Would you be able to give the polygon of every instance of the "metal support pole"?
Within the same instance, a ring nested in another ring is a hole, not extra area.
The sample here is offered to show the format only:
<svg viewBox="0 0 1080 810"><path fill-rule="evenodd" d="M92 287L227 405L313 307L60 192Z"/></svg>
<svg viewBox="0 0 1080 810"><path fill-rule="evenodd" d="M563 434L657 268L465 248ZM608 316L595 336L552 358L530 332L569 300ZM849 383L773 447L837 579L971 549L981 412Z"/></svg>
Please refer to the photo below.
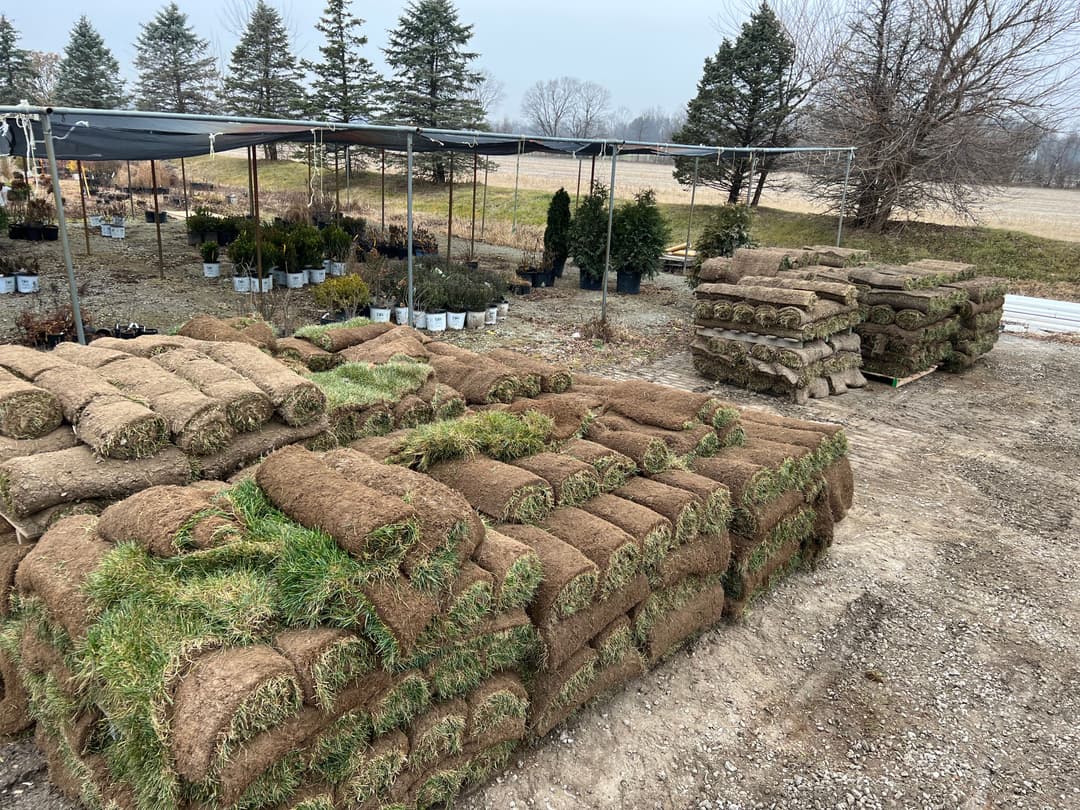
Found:
<svg viewBox="0 0 1080 810"><path fill-rule="evenodd" d="M132 187L131 162L129 159L127 162L128 188L128 195L131 214L133 219L135 213L133 200Z"/></svg>
<svg viewBox="0 0 1080 810"><path fill-rule="evenodd" d="M159 262L159 274L160 278L164 279L163 249L162 245L158 196L158 189L156 177L156 162L152 160L150 162L152 179L156 234Z"/></svg>
<svg viewBox="0 0 1080 810"><path fill-rule="evenodd" d="M385 233L386 227L386 152L383 148L381 151L381 232Z"/></svg>
<svg viewBox="0 0 1080 810"><path fill-rule="evenodd" d="M477 201L478 154L474 152L473 180L472 185L472 198L471 231L469 257L470 261L473 260L475 254L476 224L475 218Z"/></svg>
<svg viewBox="0 0 1080 810"><path fill-rule="evenodd" d="M616 169L618 149L617 145L612 145L611 173L609 193L609 214L604 269L602 285L602 297L601 322L606 324L607 286L610 268L614 205L615 193Z"/></svg>
<svg viewBox="0 0 1080 810"><path fill-rule="evenodd" d="M83 167L80 159L77 164L79 175L79 185L82 214L86 247L86 255L90 255L91 251L90 246L89 227L86 207L85 186L85 179Z"/></svg>
<svg viewBox="0 0 1080 810"><path fill-rule="evenodd" d="M578 163L577 186L575 198L575 208L578 206L580 197L580 189L582 173L582 162L581 158L578 158Z"/></svg>
<svg viewBox="0 0 1080 810"><path fill-rule="evenodd" d="M264 272L262 258L262 234L259 201L259 194L256 146L251 146L250 151L251 157L252 197L255 237L256 259L256 268L260 294L262 292Z"/></svg>
<svg viewBox="0 0 1080 810"><path fill-rule="evenodd" d="M74 271L72 255L66 225L66 220L53 141L50 115L47 113L42 116L42 131L45 144L57 213L59 235L68 279L73 318L79 343L85 345L86 339L82 321L77 285Z"/></svg>
<svg viewBox="0 0 1080 810"><path fill-rule="evenodd" d="M756 160L756 153L751 153L750 165L746 183L747 185L747 206L751 206L751 198L753 183L753 178Z"/></svg>
<svg viewBox="0 0 1080 810"><path fill-rule="evenodd" d="M841 204L838 225L836 246L840 248L842 233L843 223L846 211L846 201L853 157L853 149L848 154L845 172L844 184L842 194Z"/></svg>
<svg viewBox="0 0 1080 810"><path fill-rule="evenodd" d="M413 135L410 131L406 137L407 165L407 301L408 315L407 322L410 327L413 323L414 291L413 223Z"/></svg>
<svg viewBox="0 0 1080 810"><path fill-rule="evenodd" d="M345 164L346 186L346 207L351 209L351 158L349 145L345 145Z"/></svg>
<svg viewBox="0 0 1080 810"><path fill-rule="evenodd" d="M253 220L255 216L252 168L252 152L251 147L247 147L248 190L249 215Z"/></svg>
<svg viewBox="0 0 1080 810"><path fill-rule="evenodd" d="M691 238L692 219L694 211L696 191L696 187L698 178L699 158L695 158L694 165L690 206L688 218L686 242L684 246L683 275L686 275Z"/></svg>
<svg viewBox="0 0 1080 810"><path fill-rule="evenodd" d="M595 179L596 155L592 156L590 175L590 181L588 191L591 194Z"/></svg>
<svg viewBox="0 0 1080 810"><path fill-rule="evenodd" d="M340 192L339 169L339 151L335 146L334 153L335 158L334 165L335 207L334 211L340 211Z"/></svg>
<svg viewBox="0 0 1080 810"><path fill-rule="evenodd" d="M454 180L454 153L451 152L449 162L449 192L448 215L448 223L446 253L447 262L451 261L451 254L453 223L453 202Z"/></svg>
<svg viewBox="0 0 1080 810"><path fill-rule="evenodd" d="M486 160L485 165L485 171L483 195L482 206L481 233L480 239L483 240L484 238L486 223L486 206L488 186L488 180L489 164Z"/></svg>
<svg viewBox="0 0 1080 810"><path fill-rule="evenodd" d="M512 220L512 233L516 233L516 224L518 201L519 180L520 170L520 160L523 147L523 142L519 142L518 149L516 155L515 179Z"/></svg>
<svg viewBox="0 0 1080 810"><path fill-rule="evenodd" d="M181 156L182 186L184 199L185 219L190 216L190 212L188 186L186 175L186 166L185 159Z"/></svg>

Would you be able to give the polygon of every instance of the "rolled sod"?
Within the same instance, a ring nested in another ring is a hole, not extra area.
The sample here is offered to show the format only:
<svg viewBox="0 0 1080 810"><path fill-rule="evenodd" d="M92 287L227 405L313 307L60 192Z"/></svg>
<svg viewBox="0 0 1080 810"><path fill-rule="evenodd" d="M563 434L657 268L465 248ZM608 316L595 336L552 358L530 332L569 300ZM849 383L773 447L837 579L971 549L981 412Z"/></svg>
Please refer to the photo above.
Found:
<svg viewBox="0 0 1080 810"><path fill-rule="evenodd" d="M613 524L582 509L571 507L564 507L555 510L540 524L540 528L577 549L594 563L599 571L598 598L605 599L624 586L638 574L641 562L641 548L636 539Z"/></svg>
<svg viewBox="0 0 1080 810"><path fill-rule="evenodd" d="M453 419L464 415L467 405L461 393L449 386L429 378L417 393L424 401L428 402L432 409L434 419L440 420Z"/></svg>
<svg viewBox="0 0 1080 810"><path fill-rule="evenodd" d="M681 430L688 424L701 421L719 428L738 416L738 409L706 394L693 393L672 387L644 381L624 381L615 384L609 390L608 407L623 416L639 423L674 430Z"/></svg>
<svg viewBox="0 0 1080 810"><path fill-rule="evenodd" d="M693 493L650 479L635 477L613 493L620 498L639 504L659 513L671 521L673 529L673 538L676 545L680 545L692 539L700 530L703 505L702 499Z"/></svg>
<svg viewBox="0 0 1080 810"><path fill-rule="evenodd" d="M634 538L641 549L641 564L644 569L650 569L656 566L674 547L674 529L671 520L659 513L647 507L610 494L603 494L582 504L582 509L616 526Z"/></svg>
<svg viewBox="0 0 1080 810"><path fill-rule="evenodd" d="M431 703L430 685L419 671L407 671L393 676L389 685L371 699L368 705L372 718L373 726L376 737L397 728L406 726L411 720L425 711Z"/></svg>
<svg viewBox="0 0 1080 810"><path fill-rule="evenodd" d="M506 462L543 451L549 442L553 425L551 419L543 414L532 412L513 414L491 410L487 410L468 414L460 419L424 425L409 431L394 433L392 441L372 443L373 456L377 451L376 457L424 471L440 461L468 458L481 454ZM357 445L357 449L364 449L366 445Z"/></svg>
<svg viewBox="0 0 1080 810"><path fill-rule="evenodd" d="M567 369L527 355L503 349L495 349L487 353L487 356L517 371L540 376L540 391L546 393L561 393L566 391L571 387L573 380L571 372Z"/></svg>
<svg viewBox="0 0 1080 810"><path fill-rule="evenodd" d="M450 587L450 594L446 601L445 614L446 619L453 624L456 630L468 630L476 626L493 609L496 577L489 571L470 560L465 560Z"/></svg>
<svg viewBox="0 0 1080 810"><path fill-rule="evenodd" d="M531 602L544 576L541 560L533 548L493 529L488 529L482 541L473 552L473 559L479 566L494 576L494 603L497 611L502 612L527 607Z"/></svg>
<svg viewBox="0 0 1080 810"><path fill-rule="evenodd" d="M822 474L828 489L828 501L834 521L839 522L844 518L852 506L854 493L854 478L849 459L845 457L841 457L825 468Z"/></svg>
<svg viewBox="0 0 1080 810"><path fill-rule="evenodd" d="M461 494L423 474L398 466L381 464L366 454L350 449L341 449L326 454L323 459L326 464L350 480L402 499L416 509L420 524L418 542L405 556L401 567L413 584L422 590L445 588L461 560L468 558L484 536L484 525L469 503Z"/></svg>
<svg viewBox="0 0 1080 810"><path fill-rule="evenodd" d="M684 470L670 470L650 477L660 483L690 492L700 498L703 503L700 522L700 532L715 534L726 532L732 516L732 503L730 490L723 484L701 475Z"/></svg>
<svg viewBox="0 0 1080 810"><path fill-rule="evenodd" d="M154 556L171 557L190 549L208 549L239 538L242 534L242 526L219 505L215 505L211 493L192 487L163 485L151 487L105 509L100 518L97 530L102 539L115 544L132 541Z"/></svg>
<svg viewBox="0 0 1080 810"><path fill-rule="evenodd" d="M726 531L720 534L701 534L693 540L675 550L655 567L647 572L651 587L655 589L666 589L674 586L687 577L694 576L710 576L724 573L728 567L732 549L730 536Z"/></svg>
<svg viewBox="0 0 1080 810"><path fill-rule="evenodd" d="M653 665L679 647L693 636L717 623L723 616L725 601L724 587L718 576L708 578L687 580L681 585L669 590L656 593L639 608L635 620L635 630L641 650L649 664Z"/></svg>
<svg viewBox="0 0 1080 810"><path fill-rule="evenodd" d="M379 797L385 795L405 765L409 751L409 739L402 731L393 730L376 738L369 747L357 753L357 765L353 774L340 790L342 797L360 807L367 807L366 802L376 802ZM382 802L378 801L375 807L382 807Z"/></svg>
<svg viewBox="0 0 1080 810"><path fill-rule="evenodd" d="M585 643L622 614L628 613L632 608L646 599L650 592L646 577L642 574L604 600L599 601L567 618L549 626L539 628L543 647L541 665L544 670L558 669Z"/></svg>
<svg viewBox="0 0 1080 810"><path fill-rule="evenodd" d="M177 448L168 446L150 458L131 460L102 459L87 446L78 446L73 448L11 459L0 465L0 511L19 517L26 517L51 506L66 502L125 497L154 484L186 484L190 478L191 468L186 456Z"/></svg>
<svg viewBox="0 0 1080 810"><path fill-rule="evenodd" d="M803 290L811 292L823 299L832 300L851 306L857 305L858 288L853 285L819 280L756 276L748 276L740 279L740 284L762 287L771 287L795 290Z"/></svg>
<svg viewBox="0 0 1080 810"><path fill-rule="evenodd" d="M28 383L11 373L0 369L0 436L16 439L32 439L39 438L57 428L62 420L63 416L58 400L51 392Z"/></svg>
<svg viewBox="0 0 1080 810"><path fill-rule="evenodd" d="M275 357L291 359L302 364L311 371L326 371L332 369L343 361L341 357L317 346L310 342L294 337L280 339L276 341Z"/></svg>
<svg viewBox="0 0 1080 810"><path fill-rule="evenodd" d="M113 499L91 499L64 503L49 507L31 515L23 517L0 513L15 532L19 542L23 543L37 539L61 519L77 515L100 515L102 511L113 503Z"/></svg>
<svg viewBox="0 0 1080 810"><path fill-rule="evenodd" d="M710 456L715 454L721 447L717 430L711 426L700 423L692 424L681 430L671 430L648 425L642 425L620 416L611 414L598 418L594 424L607 430L623 431L641 434L663 441L674 455L680 456L695 455ZM662 459L660 464L650 466L662 466L668 459ZM648 469L643 464L642 469Z"/></svg>
<svg viewBox="0 0 1080 810"><path fill-rule="evenodd" d="M419 769L443 756L460 753L462 749L468 716L468 703L462 699L454 699L434 704L425 712L411 721L406 731L410 744L410 750L408 764L410 768Z"/></svg>
<svg viewBox="0 0 1080 810"><path fill-rule="evenodd" d="M508 735L502 740L492 739L491 734L495 731L518 731L519 738L524 732L524 721L527 713L529 700L527 691L516 673L504 672L487 679L476 688L470 692L467 698L468 708L468 720L465 741L485 747L514 737Z"/></svg>
<svg viewBox="0 0 1080 810"><path fill-rule="evenodd" d="M76 516L59 521L36 543L18 567L15 577L15 584L19 594L40 596L50 621L64 629L72 639L81 639L95 617L90 599L83 591L83 585L90 574L97 569L113 547L96 536L97 518L92 516Z"/></svg>
<svg viewBox="0 0 1080 810"><path fill-rule="evenodd" d="M603 492L609 492L623 485L625 481L637 472L637 464L628 456L602 444L584 439L575 439L570 441L563 447L561 452L591 465L600 475Z"/></svg>
<svg viewBox="0 0 1080 810"><path fill-rule="evenodd" d="M258 645L213 651L198 657L178 682L173 699L171 749L178 774L192 782L201 782L228 760L235 748L259 732L272 728L300 711L302 700L301 692L292 663L266 645Z"/></svg>
<svg viewBox="0 0 1080 810"><path fill-rule="evenodd" d="M341 351L338 356L342 358L344 362L371 365L380 365L396 359L409 359L415 361L425 361L429 359L429 353L421 342L411 337L404 336L391 341L374 340L352 346Z"/></svg>
<svg viewBox="0 0 1080 810"><path fill-rule="evenodd" d="M252 432L237 434L226 448L216 453L194 459L194 466L198 477L208 480L223 480L267 454L283 446L314 439L326 433L328 425L324 419L301 427L290 426L275 420Z"/></svg>
<svg viewBox="0 0 1080 810"><path fill-rule="evenodd" d="M366 319L354 319L345 323L320 326L306 326L296 331L294 336L330 353L336 353L352 346L370 341L394 329L393 325L380 323L360 322ZM277 344L280 349L281 341Z"/></svg>
<svg viewBox="0 0 1080 810"><path fill-rule="evenodd" d="M51 353L43 352L23 346L11 344L0 345L0 368L5 370L26 381L33 382L44 372L57 367L64 367L69 364Z"/></svg>
<svg viewBox="0 0 1080 810"><path fill-rule="evenodd" d="M803 541L792 540L777 549L761 568L754 571L745 571L741 572L730 570L724 575L725 596L724 617L733 620L739 620L753 601L774 587L803 564L802 551Z"/></svg>
<svg viewBox="0 0 1080 810"><path fill-rule="evenodd" d="M559 667L536 673L526 685L529 695L529 727L532 732L538 719L550 712L572 705L579 705L579 699L596 674L599 658L597 651L590 647L585 639L582 643Z"/></svg>
<svg viewBox="0 0 1080 810"><path fill-rule="evenodd" d="M576 506L600 493L601 479L594 466L568 455L550 452L544 452L517 460L514 465L541 477L551 485L557 506Z"/></svg>
<svg viewBox="0 0 1080 810"><path fill-rule="evenodd" d="M431 358L430 362L435 371L437 381L451 387L460 392L469 404L481 405L498 402L511 402L517 396L520 389L520 380L507 367L494 361L466 362L449 357L436 355Z"/></svg>
<svg viewBox="0 0 1080 810"><path fill-rule="evenodd" d="M393 406L393 419L394 427L401 428L411 428L432 422L435 414L432 405L416 394L406 394Z"/></svg>
<svg viewBox="0 0 1080 810"><path fill-rule="evenodd" d="M28 456L76 447L79 443L79 439L69 425L64 425L38 438L18 440L0 436L0 462L22 456Z"/></svg>
<svg viewBox="0 0 1080 810"><path fill-rule="evenodd" d="M676 458L663 440L646 434L627 430L611 430L596 422L589 426L587 435L590 440L614 450L632 459L635 465L645 472L656 473L669 469L676 463Z"/></svg>
<svg viewBox="0 0 1080 810"><path fill-rule="evenodd" d="M732 502L737 506L752 506L765 504L790 490L803 488L809 483L822 466L810 449L804 446L778 443L762 439L751 439L745 447L735 448L715 458L697 459L692 463L692 471L726 484L732 494Z"/></svg>
<svg viewBox="0 0 1080 810"><path fill-rule="evenodd" d="M767 413L763 411L753 411L748 409L744 415L744 428L748 436L766 439L776 442L799 445L815 450L826 464L847 453L847 441L842 426L828 423L799 420Z"/></svg>
<svg viewBox="0 0 1080 810"><path fill-rule="evenodd" d="M272 417L274 409L269 397L254 383L235 371L200 352L190 349L177 349L152 356L153 362L192 385L207 396L220 402L224 407L229 424L238 432L248 432L260 428Z"/></svg>
<svg viewBox="0 0 1080 810"><path fill-rule="evenodd" d="M744 504L737 507L734 511L731 523L731 532L747 537L760 536L770 531L783 518L805 505L806 497L803 489L790 489L772 499L760 504Z"/></svg>
<svg viewBox="0 0 1080 810"><path fill-rule="evenodd" d="M318 627L283 631L273 638L273 647L293 665L300 685L304 703L328 711L333 710L339 694L347 685L371 672L377 663L370 644L354 632L336 628Z"/></svg>
<svg viewBox="0 0 1080 810"><path fill-rule="evenodd" d="M33 725L34 721L29 711L29 699L13 655L7 650L0 647L0 735L14 735Z"/></svg>
<svg viewBox="0 0 1080 810"><path fill-rule="evenodd" d="M19 543L14 532L0 533L0 618L5 618L10 615L12 608L11 597L15 587L15 577L17 568L23 559L33 546L28 543Z"/></svg>
<svg viewBox="0 0 1080 810"><path fill-rule="evenodd" d="M530 731L534 738L542 737L564 722L581 707L600 696L616 690L645 672L644 661L636 649L630 649L617 661L611 664L599 667L587 687L581 691L574 702L557 710L547 712L533 720Z"/></svg>
<svg viewBox="0 0 1080 810"><path fill-rule="evenodd" d="M554 423L553 437L560 442L579 437L583 434L587 426L602 410L603 402L600 398L585 394L567 392L560 394L542 394L538 397L518 399L506 406L507 412L520 413L531 410L544 414L552 419Z"/></svg>
<svg viewBox="0 0 1080 810"><path fill-rule="evenodd" d="M359 559L376 559L386 556L403 556L415 543L418 535L417 512L400 498L384 494L349 479L331 468L311 452L294 445L274 452L263 461L256 475L256 481L276 506L292 519L310 528L317 528L327 533L351 555Z"/></svg>
<svg viewBox="0 0 1080 810"><path fill-rule="evenodd" d="M537 527L511 524L500 524L497 528L499 533L529 546L534 550L542 565L543 577L527 610L534 623L538 626L548 625L570 616L590 605L595 599L600 577L600 570L597 565L574 546Z"/></svg>
<svg viewBox="0 0 1080 810"><path fill-rule="evenodd" d="M325 411L326 397L316 384L289 370L280 363L253 346L235 343L205 343L202 348L212 359L228 367L253 383L269 397L278 415L289 425L302 426L316 421Z"/></svg>
<svg viewBox="0 0 1080 810"><path fill-rule="evenodd" d="M238 319L222 320L210 315L201 314L192 318L180 327L177 335L205 342L234 342L246 344L259 348L273 349L274 338L272 330L268 325L261 321L252 324L246 319Z"/></svg>
<svg viewBox="0 0 1080 810"><path fill-rule="evenodd" d="M551 486L540 477L511 465L485 458L472 458L440 463L428 470L431 477L461 493L475 509L497 521L534 524L544 519L553 507L554 495Z"/></svg>
<svg viewBox="0 0 1080 810"><path fill-rule="evenodd" d="M632 624L628 616L622 615L614 620L589 641L589 645L598 652L600 666L608 666L621 659L628 649L633 648L634 642Z"/></svg>

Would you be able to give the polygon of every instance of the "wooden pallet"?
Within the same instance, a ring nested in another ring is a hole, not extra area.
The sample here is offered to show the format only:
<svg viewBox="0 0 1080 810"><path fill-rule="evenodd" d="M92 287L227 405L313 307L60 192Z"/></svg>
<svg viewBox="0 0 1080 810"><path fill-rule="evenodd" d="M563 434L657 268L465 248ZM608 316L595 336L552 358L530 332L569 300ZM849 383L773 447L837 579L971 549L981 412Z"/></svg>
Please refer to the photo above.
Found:
<svg viewBox="0 0 1080 810"><path fill-rule="evenodd" d="M932 373L937 370L938 366L936 365L925 370L909 376L901 378L892 377L867 371L862 369L863 376L884 382L893 388L898 388L920 379Z"/></svg>

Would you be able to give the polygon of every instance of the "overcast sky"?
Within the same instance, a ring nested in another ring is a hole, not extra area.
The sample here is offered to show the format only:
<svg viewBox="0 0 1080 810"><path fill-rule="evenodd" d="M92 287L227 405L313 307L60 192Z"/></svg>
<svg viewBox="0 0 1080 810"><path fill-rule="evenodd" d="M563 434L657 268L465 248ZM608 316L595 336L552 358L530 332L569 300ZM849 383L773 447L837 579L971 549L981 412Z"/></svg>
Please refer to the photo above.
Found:
<svg viewBox="0 0 1080 810"><path fill-rule="evenodd" d="M492 118L519 118L522 94L534 81L566 75L597 82L612 91L613 108L625 107L634 114L657 105L669 113L682 109L695 91L705 56L714 53L721 38L716 21L718 3L705 0L671 0L665 3L621 3L610 0L550 0L543 4L521 4L504 0L456 0L461 21L474 26L473 49L479 53L478 65L490 71L505 87L505 97ZM131 78L134 44L141 26L166 3L123 4L119 7L87 0L45 0L44 4L11 4L4 12L20 32L22 48L62 52L74 22L85 13L119 61L125 78ZM226 60L237 38L230 31L229 11L243 0L176 0L201 36L211 41L211 47ZM406 3L353 0L354 13L366 20L367 54L381 70L385 68L380 50ZM282 0L276 4L291 25L298 55L315 59L320 42L314 24L322 11L323 0Z"/></svg>

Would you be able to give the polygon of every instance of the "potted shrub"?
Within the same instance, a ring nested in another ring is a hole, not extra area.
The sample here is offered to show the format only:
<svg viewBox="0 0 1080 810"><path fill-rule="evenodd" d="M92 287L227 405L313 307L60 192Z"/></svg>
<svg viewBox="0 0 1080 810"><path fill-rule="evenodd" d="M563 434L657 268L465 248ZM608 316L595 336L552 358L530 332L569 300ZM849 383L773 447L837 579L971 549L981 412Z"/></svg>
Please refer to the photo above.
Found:
<svg viewBox="0 0 1080 810"><path fill-rule="evenodd" d="M16 261L16 288L19 293L26 294L36 293L40 290L39 279L39 266L37 260L33 258L21 258Z"/></svg>
<svg viewBox="0 0 1080 810"><path fill-rule="evenodd" d="M548 208L546 226L543 239L543 263L545 268L550 270L555 278L561 277L570 249L570 230L571 220L570 197L564 188L560 188L553 196Z"/></svg>
<svg viewBox="0 0 1080 810"><path fill-rule="evenodd" d="M255 263L255 248L254 239L248 234L244 234L227 247L227 253L233 264L233 282L234 290L238 293L246 293L251 291L251 270Z"/></svg>
<svg viewBox="0 0 1080 810"><path fill-rule="evenodd" d="M447 327L447 317L448 294L446 282L447 278L445 273L438 267L432 267L424 276L420 288L420 296L426 304L426 327L429 332L445 332Z"/></svg>
<svg viewBox="0 0 1080 810"><path fill-rule="evenodd" d="M25 208L25 239L32 241L42 241L45 237L45 227L51 223L55 210L46 198L33 198L28 201Z"/></svg>
<svg viewBox="0 0 1080 810"><path fill-rule="evenodd" d="M652 277L659 271L665 246L670 238L669 228L656 204L655 194L650 188L636 194L633 201L624 202L616 210L614 215L611 263L617 274L617 292L627 294L639 294L641 277Z"/></svg>
<svg viewBox="0 0 1080 810"><path fill-rule="evenodd" d="M287 243L291 248L292 254L287 262L288 286L292 288L298 288L309 282L315 283L315 277L325 281L325 271L322 265L323 244L320 232L316 227L303 223L296 223L289 228Z"/></svg>
<svg viewBox="0 0 1080 810"><path fill-rule="evenodd" d="M579 285L581 289L592 290L600 290L603 279L607 238L608 213L606 204L607 200L607 188L595 181L590 192L581 202L571 220L569 244L570 251L580 271Z"/></svg>
<svg viewBox="0 0 1080 810"><path fill-rule="evenodd" d="M0 295L14 293L16 288L16 268L14 260L0 257Z"/></svg>
<svg viewBox="0 0 1080 810"><path fill-rule="evenodd" d="M124 239L126 235L125 217L124 216L126 210L123 202L118 202L111 205L108 210L111 217L110 237L116 239Z"/></svg>
<svg viewBox="0 0 1080 810"><path fill-rule="evenodd" d="M371 299L369 288L362 278L357 274L353 273L330 279L313 291L313 297L317 305L325 308L331 312L343 311L346 320L355 318L362 307L366 306Z"/></svg>
<svg viewBox="0 0 1080 810"><path fill-rule="evenodd" d="M425 228L414 224L413 233L413 251L415 256L438 255L438 243L437 238L432 232Z"/></svg>
<svg viewBox="0 0 1080 810"><path fill-rule="evenodd" d="M239 236L241 223L237 217L225 217L218 220L216 224L217 243L222 246L228 246Z"/></svg>
<svg viewBox="0 0 1080 810"><path fill-rule="evenodd" d="M346 268L346 263L350 257L353 241L348 232L338 225L332 225L325 228L321 233L329 266L330 275L336 277L343 276Z"/></svg>
<svg viewBox="0 0 1080 810"><path fill-rule="evenodd" d="M197 207L193 213L186 219L186 226L189 245L196 246L210 240L213 235L215 238L219 221L206 207Z"/></svg>
<svg viewBox="0 0 1080 810"><path fill-rule="evenodd" d="M200 247L200 252L203 263L203 272L205 278L216 278L220 277L219 247L217 243L208 241L203 243Z"/></svg>

